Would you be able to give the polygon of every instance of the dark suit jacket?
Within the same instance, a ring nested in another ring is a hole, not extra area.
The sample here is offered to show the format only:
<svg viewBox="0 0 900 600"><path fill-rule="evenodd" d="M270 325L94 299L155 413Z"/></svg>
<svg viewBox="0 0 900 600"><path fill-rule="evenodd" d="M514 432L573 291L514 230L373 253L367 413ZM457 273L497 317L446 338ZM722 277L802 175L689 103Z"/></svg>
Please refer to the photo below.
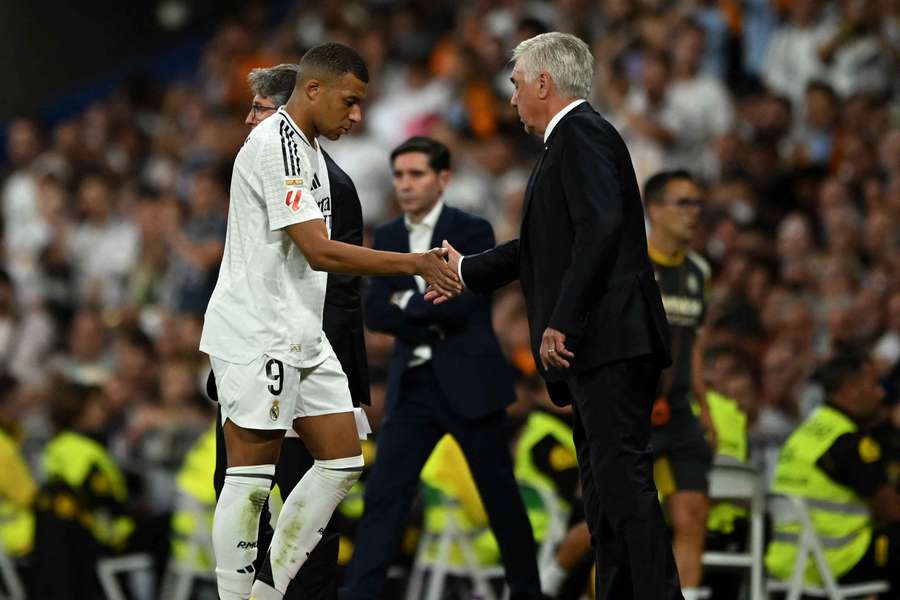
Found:
<svg viewBox="0 0 900 600"><path fill-rule="evenodd" d="M323 329L336 354L348 378L350 390L354 405L370 404L368 367L365 345L361 289L361 277L329 273L327 283L323 317ZM328 171L332 201L332 239L361 246L363 242L363 226L361 206L355 186L349 176L323 151Z"/></svg>
<svg viewBox="0 0 900 600"><path fill-rule="evenodd" d="M466 418L479 418L503 409L514 400L511 369L504 358L492 327L490 297L466 293L442 305L436 305L424 300L412 276L373 277L366 298L366 322L371 329L396 336L395 350L389 368L385 403L389 409L397 403L402 375L407 368L414 348L423 343L432 345L431 365L442 390L457 413ZM476 253L492 247L495 242L493 231L488 221L445 205L435 226L431 246L438 247L445 238L462 252ZM402 217L376 229L373 248L409 253L409 235ZM411 289L415 292L404 311L390 302L392 293Z"/></svg>
<svg viewBox="0 0 900 600"><path fill-rule="evenodd" d="M611 362L650 353L659 355L662 367L669 364L668 325L648 255L643 208L630 156L619 133L586 102L567 113L553 130L533 171L526 190L523 221L519 238L476 256L463 259L462 276L467 287L476 292L491 291L516 279L520 280L527 305L533 355L544 377L551 383ZM551 327L566 334L566 347L576 354L568 372L545 372L540 366L539 348L545 328ZM553 401L562 404L570 402L564 386L551 386Z"/></svg>

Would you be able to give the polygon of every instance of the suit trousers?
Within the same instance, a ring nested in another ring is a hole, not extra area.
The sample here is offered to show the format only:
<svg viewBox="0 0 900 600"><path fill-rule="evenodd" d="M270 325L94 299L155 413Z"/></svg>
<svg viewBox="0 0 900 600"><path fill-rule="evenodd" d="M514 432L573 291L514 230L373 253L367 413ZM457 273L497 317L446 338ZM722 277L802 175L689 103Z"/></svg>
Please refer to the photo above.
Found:
<svg viewBox="0 0 900 600"><path fill-rule="evenodd" d="M345 586L338 591L340 600L374 600L378 598L389 566L396 552L412 502L418 490L421 470L438 441L446 432L454 436L464 453L496 537L513 599L541 599L533 533L514 476L509 446L503 427L505 414L501 411L479 419L465 419L454 412L429 363L408 370L404 373L397 405L389 407L386 418L378 434L377 457L365 488L363 515L357 530L355 550L345 576Z"/></svg>
<svg viewBox="0 0 900 600"><path fill-rule="evenodd" d="M651 427L650 415L660 371L658 359L652 353L598 367L570 379L568 383L573 398L574 416L573 430L578 459L586 517L596 558L597 571L596 586L598 600L673 600L682 598L676 566L653 479L652 452L649 443Z"/></svg>

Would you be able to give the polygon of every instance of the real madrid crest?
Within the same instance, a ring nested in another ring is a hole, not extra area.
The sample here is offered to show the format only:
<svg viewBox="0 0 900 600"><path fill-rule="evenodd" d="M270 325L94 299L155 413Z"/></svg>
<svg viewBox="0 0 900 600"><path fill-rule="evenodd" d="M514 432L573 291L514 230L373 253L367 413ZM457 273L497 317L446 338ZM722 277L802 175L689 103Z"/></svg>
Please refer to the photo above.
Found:
<svg viewBox="0 0 900 600"><path fill-rule="evenodd" d="M272 405L270 409L270 417L272 421L278 421L280 411L279 406L279 400L273 400Z"/></svg>
<svg viewBox="0 0 900 600"><path fill-rule="evenodd" d="M692 274L688 274L686 280L686 286L688 291L692 294L697 294L700 290L700 284L696 275Z"/></svg>

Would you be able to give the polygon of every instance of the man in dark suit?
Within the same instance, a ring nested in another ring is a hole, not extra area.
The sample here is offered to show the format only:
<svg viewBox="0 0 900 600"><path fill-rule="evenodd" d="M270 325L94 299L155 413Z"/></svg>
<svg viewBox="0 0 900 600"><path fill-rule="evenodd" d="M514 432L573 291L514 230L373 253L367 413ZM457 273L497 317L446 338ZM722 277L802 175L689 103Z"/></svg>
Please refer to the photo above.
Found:
<svg viewBox="0 0 900 600"><path fill-rule="evenodd" d="M653 481L649 442L651 409L661 369L670 364L667 322L649 259L641 198L628 151L617 131L585 101L591 86L594 61L586 44L574 36L553 32L525 40L515 49L512 100L527 131L544 136L544 147L527 186L520 238L483 253L461 259L455 250L448 255L469 290L487 293L519 278L526 299L533 353L555 404L574 404L574 437L577 447L586 516L596 554L598 598L661 600L681 597L677 573ZM427 297L441 303L447 298L430 291Z"/></svg>
<svg viewBox="0 0 900 600"><path fill-rule="evenodd" d="M363 515L357 530L356 547L340 595L342 600L378 599L387 568L399 543L403 525L418 487L421 468L444 433L453 435L464 452L499 545L513 600L541 598L532 531L514 478L508 440L504 434L505 407L515 399L510 368L503 357L492 327L489 297L465 294L438 307L424 300L425 282L415 277L373 278L366 299L366 321L371 329L395 335L396 344L388 375L385 420L379 432L377 457L366 486ZM381 227L375 233L374 247L379 250L408 251L436 246L444 239L452 240L467 252L480 252L495 245L493 232L489 222L442 204L441 195L450 177L450 153L444 145L430 138L418 137L409 139L391 153L394 186L404 216Z"/></svg>
<svg viewBox="0 0 900 600"><path fill-rule="evenodd" d="M360 288L361 278L357 276L328 274L323 317L323 329L347 377L354 406L370 405L368 369L364 339L364 329ZM336 569L339 537L334 533L317 545L288 588L285 599L333 600L336 596ZM363 228L360 200L352 180L324 151L332 199L331 239L362 246ZM271 68L254 69L248 78L254 97L245 123L254 127L285 103L295 87L298 65L283 64ZM313 463L313 458L299 437L290 433L283 441L275 476L282 498L286 497ZM216 467L214 481L217 498L224 483L227 458L220 413L216 429ZM273 533L267 506L260 519L257 561L265 557ZM211 397L217 397L214 377L210 371L207 387Z"/></svg>

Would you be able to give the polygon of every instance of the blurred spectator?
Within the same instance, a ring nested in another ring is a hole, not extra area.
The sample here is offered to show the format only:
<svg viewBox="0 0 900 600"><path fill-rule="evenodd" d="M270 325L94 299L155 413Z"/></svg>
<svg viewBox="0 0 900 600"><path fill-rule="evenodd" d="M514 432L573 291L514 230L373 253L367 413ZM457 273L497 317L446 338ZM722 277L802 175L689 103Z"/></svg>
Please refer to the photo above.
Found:
<svg viewBox="0 0 900 600"><path fill-rule="evenodd" d="M15 379L4 375L0 379L0 464L4 465L0 479L0 549L9 557L16 559L29 554L33 548L34 536L34 523L33 504L37 491L37 487L22 456L16 436L15 424L8 406L9 400L15 393L18 385Z"/></svg>
<svg viewBox="0 0 900 600"><path fill-rule="evenodd" d="M666 163L673 168L684 168L707 177L714 176L718 173L718 168L710 142L727 132L732 124L734 112L730 96L727 90L719 79L701 72L701 62L705 41L704 31L695 23L684 20L675 31L672 53L672 82L669 87L668 96L672 133L674 137L674 145L666 156Z"/></svg>
<svg viewBox="0 0 900 600"><path fill-rule="evenodd" d="M803 115L797 122L791 136L793 159L799 165L810 163L826 164L830 162L835 148L840 103L833 89L826 83L814 81L807 86L803 98L804 106Z"/></svg>
<svg viewBox="0 0 900 600"><path fill-rule="evenodd" d="M82 308L73 317L67 334L67 351L55 356L51 362L51 367L69 381L84 385L100 385L108 379L112 372L113 367L108 344L108 334L99 311L91 308Z"/></svg>
<svg viewBox="0 0 900 600"><path fill-rule="evenodd" d="M830 27L823 15L822 3L818 0L794 0L788 4L785 22L779 26L770 38L761 74L767 86L772 90L788 97L797 107L801 106L808 84L825 76L825 66L819 56L818 50L829 34Z"/></svg>
<svg viewBox="0 0 900 600"><path fill-rule="evenodd" d="M125 297L125 280L137 257L138 239L136 228L118 212L113 181L107 175L97 172L86 175L78 184L77 205L81 218L76 226L64 221L57 225L54 242L63 248L63 255L68 257L73 269L76 296L80 302L95 303L106 308L118 308L123 304Z"/></svg>
<svg viewBox="0 0 900 600"><path fill-rule="evenodd" d="M101 596L95 563L102 556L124 551L135 524L126 511L127 490L124 477L104 446L90 436L102 427L104 419L96 388L57 382L52 388L50 415L54 436L45 448L42 459L45 479L41 485L37 501L36 525L32 593L36 597L46 598L98 600Z"/></svg>
<svg viewBox="0 0 900 600"><path fill-rule="evenodd" d="M214 287L223 252L226 227L225 210L225 190L213 173L206 171L197 173L193 177L186 215L181 216L181 208L172 200L163 200L160 212L162 234L168 245L170 253L168 276L173 295L172 306L179 311L200 314L204 312Z"/></svg>
<svg viewBox="0 0 900 600"><path fill-rule="evenodd" d="M891 70L891 51L885 51L887 45L879 30L879 10L876 4L865 0L840 0L841 17L837 23L832 26L828 37L817 46L818 58L827 65L829 79L834 88L844 98L862 92L883 93L888 91L892 83Z"/></svg>

